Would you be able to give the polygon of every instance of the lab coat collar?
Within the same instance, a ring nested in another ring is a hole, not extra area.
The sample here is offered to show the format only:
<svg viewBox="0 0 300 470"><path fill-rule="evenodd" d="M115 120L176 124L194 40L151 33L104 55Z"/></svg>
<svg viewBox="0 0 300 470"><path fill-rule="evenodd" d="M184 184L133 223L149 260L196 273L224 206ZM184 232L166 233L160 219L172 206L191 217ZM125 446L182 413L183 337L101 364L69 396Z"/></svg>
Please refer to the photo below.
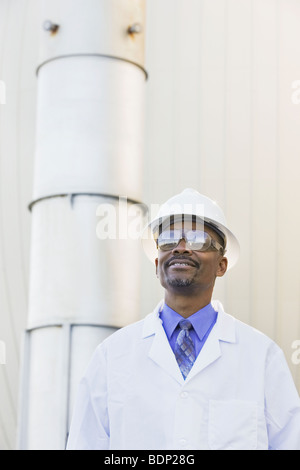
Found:
<svg viewBox="0 0 300 470"><path fill-rule="evenodd" d="M181 373L172 350L170 346L159 315L164 303L162 300L157 306L154 311L145 318L144 323L142 337L145 338L155 335L148 354L149 358L155 362L177 381L182 385L189 382L193 377L221 356L221 352L220 341L231 343L236 343L236 336L235 319L231 316L225 313L222 304L218 301L212 301L213 306L218 313L218 318L206 342L196 360L194 365L185 381Z"/></svg>

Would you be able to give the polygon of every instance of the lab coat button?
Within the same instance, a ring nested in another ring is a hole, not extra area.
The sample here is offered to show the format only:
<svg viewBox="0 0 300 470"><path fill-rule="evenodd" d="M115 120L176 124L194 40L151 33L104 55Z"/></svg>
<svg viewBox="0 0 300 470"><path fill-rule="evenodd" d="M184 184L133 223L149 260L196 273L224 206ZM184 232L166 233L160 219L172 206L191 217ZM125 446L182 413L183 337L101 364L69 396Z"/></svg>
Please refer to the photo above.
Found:
<svg viewBox="0 0 300 470"><path fill-rule="evenodd" d="M187 443L186 439L180 439L179 443L181 447L185 447Z"/></svg>
<svg viewBox="0 0 300 470"><path fill-rule="evenodd" d="M188 397L188 392L182 392L180 396L182 396L180 397L184 399Z"/></svg>

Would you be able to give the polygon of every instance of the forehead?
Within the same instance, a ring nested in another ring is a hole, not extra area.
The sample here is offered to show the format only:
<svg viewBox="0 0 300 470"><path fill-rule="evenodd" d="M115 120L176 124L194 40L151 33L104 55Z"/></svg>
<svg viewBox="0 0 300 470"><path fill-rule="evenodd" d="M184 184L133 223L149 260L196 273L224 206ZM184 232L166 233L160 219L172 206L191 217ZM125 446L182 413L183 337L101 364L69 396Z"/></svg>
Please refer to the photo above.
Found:
<svg viewBox="0 0 300 470"><path fill-rule="evenodd" d="M186 221L177 221L175 222L170 224L168 228L174 230L172 229L191 230L196 230L194 229L200 230L204 230L204 222L202 221L196 221L198 222L188 220Z"/></svg>
<svg viewBox="0 0 300 470"><path fill-rule="evenodd" d="M204 220L195 216L185 215L172 215L161 222L153 234L156 240L160 233L174 229L178 229L186 231L191 230L201 230L206 232L213 238L221 243L226 245L225 236L220 234L218 230L214 230L214 227L205 223Z"/></svg>
<svg viewBox="0 0 300 470"><path fill-rule="evenodd" d="M201 219L195 216L187 215L172 215L169 217L164 219L159 228L159 232L171 229L183 229L188 230L192 229L203 230L204 228L204 220Z"/></svg>
<svg viewBox="0 0 300 470"><path fill-rule="evenodd" d="M206 225L203 220L191 221L192 220L188 220L184 221L177 221L173 223L172 223L164 230L176 230L178 229L186 232L190 230L199 230L207 232L208 234L214 238L218 238L218 234L209 226Z"/></svg>

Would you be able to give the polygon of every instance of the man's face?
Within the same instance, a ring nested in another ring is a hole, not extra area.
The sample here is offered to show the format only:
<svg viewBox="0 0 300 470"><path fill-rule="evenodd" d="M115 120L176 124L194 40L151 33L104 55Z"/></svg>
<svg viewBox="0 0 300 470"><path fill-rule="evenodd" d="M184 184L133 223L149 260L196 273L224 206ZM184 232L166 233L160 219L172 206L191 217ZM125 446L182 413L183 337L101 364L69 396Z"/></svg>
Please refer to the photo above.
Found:
<svg viewBox="0 0 300 470"><path fill-rule="evenodd" d="M168 290L184 291L191 292L191 289L202 289L213 288L216 277L220 277L225 274L227 267L227 259L218 251L210 250L203 252L191 250L186 244L185 240L181 240L177 247L169 251L158 250L158 257L155 261L156 265L156 273L163 287ZM199 229L195 222L189 222L185 221L183 226L181 222L175 223L169 227L170 230L175 229L179 229L185 232L192 229ZM223 243L220 238L211 228L202 226L201 229L208 233L216 242Z"/></svg>

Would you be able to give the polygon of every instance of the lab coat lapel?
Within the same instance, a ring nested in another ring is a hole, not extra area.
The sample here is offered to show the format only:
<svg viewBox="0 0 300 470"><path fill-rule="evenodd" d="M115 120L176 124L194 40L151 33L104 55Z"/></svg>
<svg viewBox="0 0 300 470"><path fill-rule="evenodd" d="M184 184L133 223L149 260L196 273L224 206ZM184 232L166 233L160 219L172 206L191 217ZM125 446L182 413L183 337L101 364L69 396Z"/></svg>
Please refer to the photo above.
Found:
<svg viewBox="0 0 300 470"><path fill-rule="evenodd" d="M154 311L144 319L143 339L153 335L153 340L149 350L148 357L160 367L168 374L181 384L183 384L184 380L181 373L165 332L160 318L159 317L159 313L163 305L162 301Z"/></svg>
<svg viewBox="0 0 300 470"><path fill-rule="evenodd" d="M218 317L216 322L185 381L184 380L181 373L172 350L170 346L161 321L159 314L163 306L163 301L158 304L154 312L145 317L143 331L143 338L153 336L153 341L147 356L154 361L157 365L161 367L178 382L183 385L188 382L205 368L217 360L222 354L220 343L222 341L233 343L236 341L235 326L235 319L231 316L225 313L221 303L216 301L212 304L218 312Z"/></svg>
<svg viewBox="0 0 300 470"><path fill-rule="evenodd" d="M186 383L205 368L217 360L222 354L221 346L220 344L222 341L232 343L236 342L235 327L235 319L231 316L225 313L221 304L218 302L216 306L218 311L218 318L216 323L207 339L190 372L187 377Z"/></svg>
<svg viewBox="0 0 300 470"><path fill-rule="evenodd" d="M207 339L194 364L192 368L187 377L186 382L187 382L204 369L218 359L221 355L221 350L218 336L217 332L216 325L215 325Z"/></svg>

